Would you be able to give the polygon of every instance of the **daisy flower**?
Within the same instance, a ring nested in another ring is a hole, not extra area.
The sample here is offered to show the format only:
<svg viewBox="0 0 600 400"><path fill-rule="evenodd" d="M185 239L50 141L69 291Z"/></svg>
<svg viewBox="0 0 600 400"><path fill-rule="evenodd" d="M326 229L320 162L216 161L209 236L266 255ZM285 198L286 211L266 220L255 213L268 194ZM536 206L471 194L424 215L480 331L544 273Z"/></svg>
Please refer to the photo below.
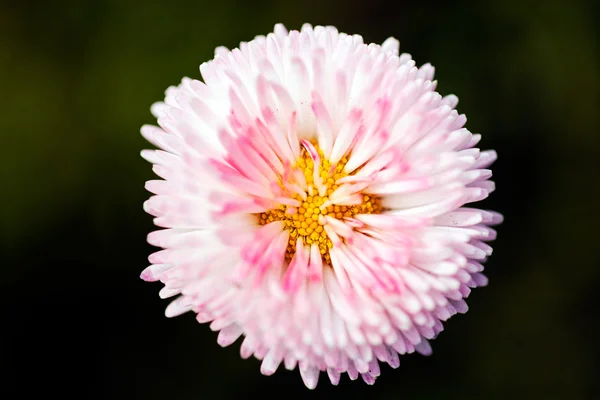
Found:
<svg viewBox="0 0 600 400"><path fill-rule="evenodd" d="M160 127L142 126L142 135L159 149L141 152L161 179L148 181L146 187L153 195L143 206L161 229L150 233L147 242L162 249L149 256L150 266L141 273L142 280L164 282L161 298L175 297L165 311L169 318L192 310L200 323L210 323L220 345L228 346L242 336L241 356L261 359L261 373L271 375L282 365L292 371L297 365L306 387L314 388L323 370L335 386L343 373L372 384L380 373L380 361L398 368L400 355L415 352L431 354L430 341L443 329L442 321L468 310L465 301L472 287L486 285L482 263L493 251L486 242L497 236L490 226L501 222L501 214L464 206L485 198L495 189L488 166L496 159L496 153L475 148L481 137L464 128L466 117L456 112L457 96L442 97L435 90L434 69L429 63L417 68L409 54L399 54L399 42L392 37L380 45L363 43L362 36L340 33L333 27L305 25L298 31L289 31L277 24L273 33L242 43L237 49L216 48L214 59L199 66L203 81L184 78L179 86L167 88L165 100L151 107Z"/></svg>

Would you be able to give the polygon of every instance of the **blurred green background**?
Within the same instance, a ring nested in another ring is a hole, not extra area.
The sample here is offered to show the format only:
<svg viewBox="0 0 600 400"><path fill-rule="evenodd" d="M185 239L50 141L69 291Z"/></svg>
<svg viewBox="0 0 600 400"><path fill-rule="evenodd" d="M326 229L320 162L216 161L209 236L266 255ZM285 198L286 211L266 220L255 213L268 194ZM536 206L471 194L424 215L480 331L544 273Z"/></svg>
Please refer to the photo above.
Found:
<svg viewBox="0 0 600 400"><path fill-rule="evenodd" d="M0 6L0 131L3 147L0 172L1 327L0 332L0 397L19 400L33 394L81 399L209 399L248 398L255 395L326 397L361 395L374 399L505 399L592 399L599 389L600 361L594 323L598 318L597 297L599 270L597 213L599 178L597 6L591 1L494 0L482 2L382 1L219 1L151 2L85 0L81 1L3 1ZM167 302L157 298L160 285L143 283L138 277L153 249L144 242L152 226L151 217L143 213L144 182L152 177L150 166L138 156L141 149L150 147L139 134L140 125L153 122L148 106L164 97L164 90L185 76L199 78L198 64L211 58L217 45L233 46L270 31L277 21L298 30L304 22L337 26L343 32L362 34L366 42L381 42L390 35L400 39L401 51L411 53L419 65L429 61L435 66L441 94L456 93L460 99L459 110L469 116L468 129L483 134L482 148L496 148L500 157L493 170L498 189L483 206L506 214L487 269L490 286L472 292L469 314L453 318L433 345L432 357L404 356L399 370L384 369L374 388L343 378L339 387L333 389L324 375L316 391L305 390L298 372L279 371L271 378L260 376L258 360L239 360L239 342L223 350L216 343L216 335L189 315L168 321L163 314Z"/></svg>

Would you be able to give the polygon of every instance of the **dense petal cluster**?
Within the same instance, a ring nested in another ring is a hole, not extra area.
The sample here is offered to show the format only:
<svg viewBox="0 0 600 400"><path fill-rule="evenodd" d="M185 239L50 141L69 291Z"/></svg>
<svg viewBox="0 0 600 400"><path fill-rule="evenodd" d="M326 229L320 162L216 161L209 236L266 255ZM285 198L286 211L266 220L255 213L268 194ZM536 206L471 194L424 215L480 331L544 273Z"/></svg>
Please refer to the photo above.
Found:
<svg viewBox="0 0 600 400"><path fill-rule="evenodd" d="M179 86L167 89L165 101L151 107L160 127L144 126L141 134L159 149L141 152L161 179L147 182L147 189L154 194L143 206L161 229L148 234L148 242L163 249L149 256L151 264L142 274L143 280L164 282L160 297L176 297L165 310L168 317L192 311L218 333L218 343L226 347L242 336L241 356L262 358L261 373L272 375L281 363L290 370L298 366L306 387L315 388L320 371L326 371L332 383L337 384L343 372L372 384L380 373L379 361L398 368L400 354L416 352L430 354L429 341L442 330L442 321L467 310L465 300L472 287L486 285L482 263L493 251L487 243L497 235L490 226L501 222L501 214L464 206L485 198L495 189L488 166L497 158L495 152L476 149L481 136L464 129L466 118L456 112L456 96L441 97L435 90L434 69L429 63L418 68L408 54L399 55L399 43L391 37L381 45L363 43L361 36L339 33L336 28L304 25L300 31L289 31L277 24L274 32L240 45L239 49L216 48L214 59L200 66L203 81L185 78Z"/></svg>

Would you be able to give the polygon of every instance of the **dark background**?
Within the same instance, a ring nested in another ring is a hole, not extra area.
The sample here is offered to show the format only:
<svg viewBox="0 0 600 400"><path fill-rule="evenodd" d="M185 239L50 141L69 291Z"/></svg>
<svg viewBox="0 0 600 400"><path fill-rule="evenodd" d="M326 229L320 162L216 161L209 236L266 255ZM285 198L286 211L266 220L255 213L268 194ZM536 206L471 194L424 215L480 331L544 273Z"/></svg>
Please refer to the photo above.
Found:
<svg viewBox="0 0 600 400"><path fill-rule="evenodd" d="M598 386L600 367L596 330L591 327L600 314L593 301L599 287L598 218L599 173L597 8L592 1L493 0L482 2L381 1L217 1L155 2L111 1L24 1L0 2L0 130L2 149L0 175L1 324L0 331L0 398L19 399L35 394L48 398L103 399L204 399L306 396L327 397L363 395L373 399L508 398L591 399ZM490 286L472 292L469 314L453 318L435 342L432 357L405 356L396 372L386 367L373 388L344 377L339 387L331 387L325 374L315 392L305 390L298 372L279 370L273 378L260 376L258 360L239 359L239 342L223 350L216 344L216 335L189 315L169 320L163 314L168 301L158 299L159 284L143 283L138 277L153 249L144 242L153 224L143 210L144 182L152 177L150 166L138 156L141 149L150 147L139 134L140 125L153 122L148 106L164 97L164 90L185 76L199 78L198 64L211 58L216 45L234 46L271 30L276 21L298 30L303 22L336 25L342 32L362 34L366 42L379 42L394 35L420 65L430 61L435 66L441 94L456 93L460 99L459 110L469 116L468 129L484 134L480 147L497 149L500 158L493 168L498 190L481 206L501 211L506 217L487 268Z"/></svg>

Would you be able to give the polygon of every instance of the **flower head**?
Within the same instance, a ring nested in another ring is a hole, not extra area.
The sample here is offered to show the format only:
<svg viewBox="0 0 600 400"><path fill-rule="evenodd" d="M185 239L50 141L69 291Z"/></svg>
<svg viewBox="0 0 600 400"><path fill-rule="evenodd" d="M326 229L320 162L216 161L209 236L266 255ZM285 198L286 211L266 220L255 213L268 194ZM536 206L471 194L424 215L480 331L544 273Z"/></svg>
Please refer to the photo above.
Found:
<svg viewBox="0 0 600 400"><path fill-rule="evenodd" d="M398 42L391 37L381 45L365 45L359 35L349 36L329 27L304 25L299 33L277 25L274 32L240 45L239 49L216 48L215 58L199 67L204 81L184 78L179 86L167 89L165 101L151 107L160 127L144 126L141 134L160 149L141 152L161 179L147 182L147 189L154 194L143 206L161 229L149 234L148 242L163 249L150 256L151 265L142 274L143 280L164 282L160 297L176 297L165 310L169 318L191 310L214 331L220 331L217 342L225 347L242 336L241 356L262 358L261 373L270 375L283 363L288 370L298 366L305 385L314 389L321 371L327 371L332 384L338 384L342 372L371 384L379 374L379 361L398 368L400 354L416 352L430 354L429 341L442 330L442 321L468 309L464 300L472 287L486 285L482 263L493 251L485 242L494 239L495 231L488 226L501 222L500 214L463 206L484 199L495 188L488 167L496 158L495 152L474 148L481 136L464 129L466 118L456 112L456 96L441 97L435 90L432 65L418 67L408 54L398 55Z"/></svg>

